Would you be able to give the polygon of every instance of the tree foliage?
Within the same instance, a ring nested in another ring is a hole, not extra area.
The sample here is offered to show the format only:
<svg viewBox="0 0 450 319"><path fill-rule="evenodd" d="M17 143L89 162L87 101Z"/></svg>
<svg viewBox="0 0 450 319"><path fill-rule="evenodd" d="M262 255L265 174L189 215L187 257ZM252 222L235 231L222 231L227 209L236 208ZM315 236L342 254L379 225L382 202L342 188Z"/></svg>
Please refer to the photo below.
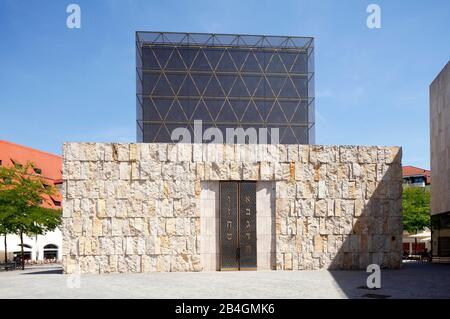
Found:
<svg viewBox="0 0 450 319"><path fill-rule="evenodd" d="M41 207L43 196L47 195L50 196L57 192L53 186L45 184L42 178L32 173L34 168L34 164L28 163L25 165L17 165L13 167L0 167L0 232L4 234L16 234L21 237L22 251L22 262L23 260L23 235L42 235L49 231L54 230L60 223L61 216L60 211L56 211L52 209Z"/></svg>
<svg viewBox="0 0 450 319"><path fill-rule="evenodd" d="M416 233L423 230L427 227L430 228L430 192L429 188L419 187L405 187L403 191L403 220L404 230L408 231L408 233Z"/></svg>

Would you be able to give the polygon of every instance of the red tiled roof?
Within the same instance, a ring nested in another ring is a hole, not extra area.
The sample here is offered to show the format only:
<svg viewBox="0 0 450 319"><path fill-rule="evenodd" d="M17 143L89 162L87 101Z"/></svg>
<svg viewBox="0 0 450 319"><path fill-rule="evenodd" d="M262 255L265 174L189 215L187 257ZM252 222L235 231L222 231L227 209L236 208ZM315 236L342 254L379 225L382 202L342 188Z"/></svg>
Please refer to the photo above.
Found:
<svg viewBox="0 0 450 319"><path fill-rule="evenodd" d="M62 179L62 159L60 156L27 147L6 141L0 140L0 159L2 166L11 167L15 164L20 164L24 165L28 162L34 163L35 167L41 170L40 176L43 178L45 183L54 186L61 183ZM43 206L48 208L59 209L60 207L55 206L54 201L48 196L43 196ZM61 201L61 195L58 190L52 197L57 201Z"/></svg>
<svg viewBox="0 0 450 319"><path fill-rule="evenodd" d="M404 166L402 167L403 173L403 177L414 176L425 176L426 180L426 184L430 184L431 182L431 171L429 170L424 169L412 166Z"/></svg>

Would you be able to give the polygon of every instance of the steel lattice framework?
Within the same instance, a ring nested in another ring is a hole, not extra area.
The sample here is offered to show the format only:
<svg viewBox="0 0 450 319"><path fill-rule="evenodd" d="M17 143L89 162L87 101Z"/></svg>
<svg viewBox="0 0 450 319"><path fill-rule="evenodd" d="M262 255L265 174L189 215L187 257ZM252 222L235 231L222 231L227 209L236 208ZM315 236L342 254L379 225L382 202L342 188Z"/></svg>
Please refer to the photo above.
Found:
<svg viewBox="0 0 450 319"><path fill-rule="evenodd" d="M172 130L182 126L193 132L193 120L203 120L203 128L216 127L224 131L229 127L279 128L281 144L314 144L314 42L312 37L296 37L187 33L149 32L136 32L137 95L137 136L139 142L169 142Z"/></svg>

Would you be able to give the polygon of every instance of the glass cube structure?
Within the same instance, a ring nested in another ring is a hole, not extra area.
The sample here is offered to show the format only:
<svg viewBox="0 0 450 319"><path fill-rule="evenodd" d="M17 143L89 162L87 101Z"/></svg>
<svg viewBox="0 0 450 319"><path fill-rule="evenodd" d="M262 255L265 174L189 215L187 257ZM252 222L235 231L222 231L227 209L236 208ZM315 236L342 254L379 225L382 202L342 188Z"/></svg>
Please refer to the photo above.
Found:
<svg viewBox="0 0 450 319"><path fill-rule="evenodd" d="M174 128L185 128L193 134L194 120L202 120L202 131L212 127L219 128L225 137L227 128L267 128L270 140L271 129L278 128L278 135L280 144L313 144L315 140L314 101L314 38L308 37L241 35L192 33L148 32L136 32L137 108L137 142L172 142L171 136Z"/></svg>

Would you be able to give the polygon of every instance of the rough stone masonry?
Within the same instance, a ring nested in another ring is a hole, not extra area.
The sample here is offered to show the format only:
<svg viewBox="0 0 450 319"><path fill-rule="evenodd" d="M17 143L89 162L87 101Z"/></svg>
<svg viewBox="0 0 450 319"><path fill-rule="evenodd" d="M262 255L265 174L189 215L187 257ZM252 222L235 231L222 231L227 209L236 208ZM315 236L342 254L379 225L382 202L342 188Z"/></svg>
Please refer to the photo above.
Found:
<svg viewBox="0 0 450 319"><path fill-rule="evenodd" d="M402 237L402 208L401 147L290 145L173 144L126 144L66 143L63 147L63 249L64 269L66 273L96 273L174 271L205 271L201 256L201 196L202 184L230 180L264 181L273 183L275 191L274 263L273 270L330 269L361 269L372 263L388 268L400 268Z"/></svg>

